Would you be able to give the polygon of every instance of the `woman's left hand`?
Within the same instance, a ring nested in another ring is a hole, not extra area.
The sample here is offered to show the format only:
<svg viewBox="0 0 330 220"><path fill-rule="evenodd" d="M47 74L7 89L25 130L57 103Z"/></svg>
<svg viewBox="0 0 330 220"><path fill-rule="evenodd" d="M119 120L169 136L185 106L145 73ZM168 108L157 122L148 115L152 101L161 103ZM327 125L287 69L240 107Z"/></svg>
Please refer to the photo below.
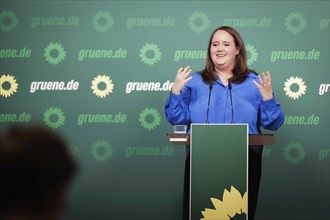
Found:
<svg viewBox="0 0 330 220"><path fill-rule="evenodd" d="M269 100L273 98L272 88L271 81L271 76L268 70L266 71L266 75L263 71L262 74L262 78L259 74L258 76L260 83L259 85L255 80L253 82L259 90L262 96L264 101L265 101Z"/></svg>

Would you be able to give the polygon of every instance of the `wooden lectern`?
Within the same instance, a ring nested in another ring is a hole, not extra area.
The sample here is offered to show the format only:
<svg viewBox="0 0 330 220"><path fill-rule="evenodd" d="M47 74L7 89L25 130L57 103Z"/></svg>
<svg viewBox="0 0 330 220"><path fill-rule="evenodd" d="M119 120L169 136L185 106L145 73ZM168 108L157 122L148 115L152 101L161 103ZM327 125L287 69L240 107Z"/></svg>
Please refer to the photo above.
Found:
<svg viewBox="0 0 330 220"><path fill-rule="evenodd" d="M249 134L249 145L274 145L275 143L274 135L272 134ZM168 133L167 135L171 143L175 144L176 145L190 145L190 134L182 134Z"/></svg>
<svg viewBox="0 0 330 220"><path fill-rule="evenodd" d="M220 219L248 219L247 213L248 207L248 145L271 145L275 144L274 138L272 134L266 134L248 135L248 124L191 124L190 134L178 134L176 133L168 134L169 140L174 144L186 146L190 144L190 220L197 220Z"/></svg>

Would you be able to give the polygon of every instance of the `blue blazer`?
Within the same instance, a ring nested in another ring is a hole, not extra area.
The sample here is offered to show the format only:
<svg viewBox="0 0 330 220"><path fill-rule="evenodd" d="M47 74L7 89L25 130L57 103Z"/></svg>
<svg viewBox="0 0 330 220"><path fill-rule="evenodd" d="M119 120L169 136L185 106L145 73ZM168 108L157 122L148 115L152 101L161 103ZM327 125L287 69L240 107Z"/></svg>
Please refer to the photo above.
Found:
<svg viewBox="0 0 330 220"><path fill-rule="evenodd" d="M233 105L231 105L229 88L223 84L219 77L218 78L213 86L210 102L208 119L209 123L231 123L232 119L232 107L234 114L234 123L247 123L249 126L249 134L256 134L261 133L260 127L271 130L277 130L284 122L284 118L280 104L276 101L274 96L271 100L264 101L257 87L253 84L253 80L255 80L259 83L258 77L253 73L249 73L245 81L239 84L232 83L232 101ZM188 125L190 129L190 123L205 123L207 114L209 91L209 85L204 82L200 73L195 73L190 81L185 86L179 95L174 95L171 91L165 105L165 112L167 120L174 125Z"/></svg>

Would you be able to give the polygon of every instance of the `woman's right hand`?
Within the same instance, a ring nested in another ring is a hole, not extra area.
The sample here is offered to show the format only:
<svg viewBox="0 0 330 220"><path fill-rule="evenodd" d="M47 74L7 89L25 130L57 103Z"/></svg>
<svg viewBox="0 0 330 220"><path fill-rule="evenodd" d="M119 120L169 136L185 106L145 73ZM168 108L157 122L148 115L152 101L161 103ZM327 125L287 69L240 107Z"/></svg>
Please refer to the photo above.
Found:
<svg viewBox="0 0 330 220"><path fill-rule="evenodd" d="M181 91L184 87L186 83L192 79L192 76L188 77L188 76L191 72L190 66L186 66L185 68L180 68L177 72L177 73L172 89L172 93L176 95L180 94Z"/></svg>

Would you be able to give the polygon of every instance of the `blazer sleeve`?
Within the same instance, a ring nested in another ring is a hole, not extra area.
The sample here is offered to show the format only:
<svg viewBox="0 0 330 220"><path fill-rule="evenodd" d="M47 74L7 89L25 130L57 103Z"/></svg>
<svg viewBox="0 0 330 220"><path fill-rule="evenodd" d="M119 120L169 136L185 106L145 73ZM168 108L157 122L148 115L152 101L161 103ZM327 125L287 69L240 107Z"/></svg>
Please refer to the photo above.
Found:
<svg viewBox="0 0 330 220"><path fill-rule="evenodd" d="M192 91L191 86L193 79L188 82L179 95L176 95L171 92L167 100L164 108L167 121L171 123L173 125L190 125L191 121L189 108L189 104L191 99L191 95Z"/></svg>
<svg viewBox="0 0 330 220"><path fill-rule="evenodd" d="M284 122L284 116L282 112L280 104L276 101L275 97L273 96L274 97L270 100L264 101L262 100L260 104L259 119L260 124L263 128L271 130L276 130L282 126Z"/></svg>

